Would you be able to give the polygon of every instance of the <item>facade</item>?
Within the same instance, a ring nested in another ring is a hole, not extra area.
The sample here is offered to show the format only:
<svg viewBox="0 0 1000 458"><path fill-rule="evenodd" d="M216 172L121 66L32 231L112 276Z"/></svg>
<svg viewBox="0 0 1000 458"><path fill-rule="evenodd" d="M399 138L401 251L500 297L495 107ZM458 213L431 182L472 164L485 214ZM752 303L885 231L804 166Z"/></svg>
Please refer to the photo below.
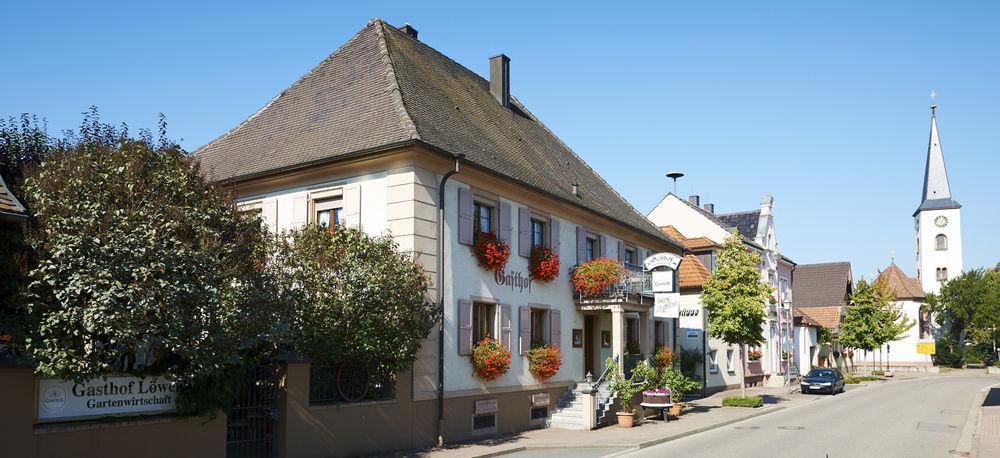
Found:
<svg viewBox="0 0 1000 458"><path fill-rule="evenodd" d="M333 407L311 403L295 440L334 449L338 455L428 446L440 439L451 442L545 425L561 399L571 398L576 382L602 374L606 356L624 360L627 347L637 346L642 355L649 355L655 345L673 345L673 323L651 317L649 299L640 293L588 298L575 294L568 275L575 264L600 257L613 257L634 268L650 253L684 253L681 245L653 226L509 93L510 60L501 54L490 59L490 80L486 80L420 41L411 25L396 28L376 18L319 65L241 124L195 153L205 174L234 188L240 205L258 212L275 234L309 224L354 226L372 234L390 234L403 250L412 252L435 280L430 295L443 303L443 328L428 335L410 374L396 374L397 396L358 406L343 403ZM474 376L470 358L472 346L485 336L498 339L513 353L509 372L488 383ZM511 245L511 255L504 269L494 272L479 267L470 247L480 232L490 232ZM529 371L527 352L536 341L559 346L563 355L561 370L547 382L539 382ZM530 249L539 244L557 252L561 262L559 277L549 283L532 279L528 270ZM401 423L439 425L401 432Z"/></svg>
<svg viewBox="0 0 1000 458"><path fill-rule="evenodd" d="M792 273L795 263L778 252L773 213L773 198L768 195L761 200L760 208L751 211L727 214L715 214L713 204L700 205L700 196L691 196L687 200L669 192L646 217L667 234L683 240L686 246L709 272L714 270L717 251L734 230L749 248L761 254L761 281L774 286L774 295L768 309L768 318L762 330L765 342L760 350L763 355L759 362L751 365L749 373L758 374L770 383L782 385L788 364L783 358L792 348ZM686 288L681 284L681 327L679 333L682 350L704 352L705 362L692 374L704 380L709 390L716 390L739 385L737 366L739 359L739 349L727 345L723 342L703 336L708 321L700 298L700 286ZM682 264L680 273L684 275L685 268Z"/></svg>
<svg viewBox="0 0 1000 458"><path fill-rule="evenodd" d="M820 349L819 336L819 331L822 327L819 323L801 312L799 309L793 310L794 320L793 330L794 360L796 366L803 375L814 367L814 362L817 358L818 353Z"/></svg>
<svg viewBox="0 0 1000 458"><path fill-rule="evenodd" d="M925 295L918 280L906 275L894 262L879 274L878 280L886 282L886 286L895 296L894 304L913 325L910 329L905 332L903 337L888 344L884 354L889 366L932 366L931 354L922 354L917 352L918 342L925 340L933 340L937 330L937 326L931 319L929 312L925 308Z"/></svg>
<svg viewBox="0 0 1000 458"><path fill-rule="evenodd" d="M930 293L938 293L942 283L960 275L963 268L960 209L961 205L953 199L938 132L936 117L936 104L931 103L932 116L921 203L913 215L916 234L916 260L917 276L923 291Z"/></svg>
<svg viewBox="0 0 1000 458"><path fill-rule="evenodd" d="M795 313L803 322L814 323L816 328L822 327L829 331L832 337L830 343L820 343L801 332L798 345L802 347L809 342L815 342L815 349L810 349L810 366L815 367L837 367L843 369L845 365L845 357L842 353L836 338L839 331L839 326L846 314L846 308L850 300L853 282L850 262L832 262L831 263L801 264L796 267L793 294L796 299L795 306Z"/></svg>

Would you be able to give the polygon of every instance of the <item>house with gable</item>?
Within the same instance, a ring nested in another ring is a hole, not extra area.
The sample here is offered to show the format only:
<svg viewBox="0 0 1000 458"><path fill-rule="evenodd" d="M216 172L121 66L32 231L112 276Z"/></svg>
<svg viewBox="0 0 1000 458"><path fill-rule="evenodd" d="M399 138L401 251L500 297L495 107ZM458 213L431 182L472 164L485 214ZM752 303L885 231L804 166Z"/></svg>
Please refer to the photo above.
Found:
<svg viewBox="0 0 1000 458"><path fill-rule="evenodd" d="M894 262L880 272L876 281L884 281L887 287L894 297L893 306L897 307L901 313L913 326L903 333L903 337L887 344L883 349L887 365L891 368L924 370L933 364L930 354L917 353L918 343L922 341L929 341L935 338L939 328L933 321L925 303L925 293L918 278L907 276Z"/></svg>
<svg viewBox="0 0 1000 458"><path fill-rule="evenodd" d="M772 196L764 196L758 209L750 211L726 214L716 214L714 204L701 205L700 196L690 196L687 200L669 192L646 216L666 234L683 242L693 257L709 272L715 269L718 249L734 231L748 248L761 255L761 281L774 286L771 303L767 305L767 320L761 330L764 343L759 349L747 349L761 352L761 359L748 364L748 380L754 382L761 381L781 385L788 369L785 357L791 354L792 326L792 273L796 263L779 253L775 233ZM739 386L738 371L739 349L703 335L708 321L701 302L700 285L685 287L682 282L679 340L682 349L702 353L705 361L692 374L705 381L706 390L710 391ZM685 270L692 271L692 263L686 266L682 264L679 269L683 277Z"/></svg>
<svg viewBox="0 0 1000 458"><path fill-rule="evenodd" d="M237 126L195 152L204 174L235 190L239 206L258 213L275 234L309 224L354 226L370 234L390 234L402 250L412 252L433 280L429 299L442 304L442 323L425 340L412 369L379 381L335 365L323 369L300 362L287 364L286 384L307 388L288 392L279 422L288 456L317 454L351 455L421 447L548 426L587 429L612 407L606 390L597 393L596 411L581 413L577 403L585 378L601 379L607 356L625 362L649 356L656 345L672 345L674 323L652 317L641 261L654 252L683 256L684 247L647 220L510 93L511 60L502 54L490 58L487 80L426 44L411 25L396 27L375 18L322 62ZM624 280L602 294L583 297L568 280L574 266L601 257L617 259L628 268ZM470 359L474 345L486 338L498 339L513 355L508 372L490 382L477 377ZM504 268L492 272L479 266L471 250L478 235L490 232L512 248ZM528 351L537 342L559 347L563 363L553 378L539 381L529 369ZM556 279L547 282L532 278L529 269L530 251L539 245L558 253L561 265ZM344 396L343 386L368 386L360 398Z"/></svg>
<svg viewBox="0 0 1000 458"><path fill-rule="evenodd" d="M806 345L810 352L809 359L811 367L845 367L845 357L836 339L848 306L853 288L853 280L850 262L828 262L830 263L802 264L795 267L795 280L793 284L793 294L795 298L795 307L794 312L801 322L814 323L827 330L832 337L830 343L819 343L811 334L801 333L798 340L800 347L805 342L816 342L812 345Z"/></svg>

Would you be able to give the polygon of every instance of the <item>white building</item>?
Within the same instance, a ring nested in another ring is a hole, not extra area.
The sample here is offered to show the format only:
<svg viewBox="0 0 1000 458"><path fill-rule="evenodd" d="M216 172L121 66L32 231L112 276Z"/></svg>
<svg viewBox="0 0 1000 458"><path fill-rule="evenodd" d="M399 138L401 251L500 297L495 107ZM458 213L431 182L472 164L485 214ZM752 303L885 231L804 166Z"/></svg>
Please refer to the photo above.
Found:
<svg viewBox="0 0 1000 458"><path fill-rule="evenodd" d="M881 349L883 356L890 366L903 367L928 366L932 365L931 355L918 353L918 341L933 339L936 327L925 308L925 295L918 280L907 275L894 263L880 273L878 280L885 281L887 287L895 296L894 306L898 308L903 316L914 325L906 331L901 339L891 342Z"/></svg>
<svg viewBox="0 0 1000 458"><path fill-rule="evenodd" d="M938 293L942 283L960 275L963 269L961 230L961 205L953 199L938 132L936 117L936 105L931 103L932 116L921 203L913 215L916 233L916 260L917 276L924 292Z"/></svg>

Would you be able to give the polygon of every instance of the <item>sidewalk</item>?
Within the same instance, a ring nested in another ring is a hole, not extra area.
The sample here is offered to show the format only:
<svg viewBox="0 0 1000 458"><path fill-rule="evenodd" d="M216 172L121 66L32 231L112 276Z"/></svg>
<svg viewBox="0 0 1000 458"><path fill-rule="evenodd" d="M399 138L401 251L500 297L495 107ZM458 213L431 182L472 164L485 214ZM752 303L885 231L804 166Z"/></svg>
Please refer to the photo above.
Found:
<svg viewBox="0 0 1000 458"><path fill-rule="evenodd" d="M709 397L689 402L692 406L685 409L684 414L667 422L659 420L647 420L632 428L622 428L615 425L589 431L575 431L550 428L527 431L518 434L470 443L447 445L442 448L425 452L420 455L438 458L495 456L534 449L635 449L647 447L739 421L812 401L819 397L787 392L789 388L755 388L747 388L747 395L764 395L765 405L758 409L721 407L722 397L741 394L739 389L717 393Z"/></svg>
<svg viewBox="0 0 1000 458"><path fill-rule="evenodd" d="M993 387L989 389L980 405L973 407L979 409L971 453L971 457L995 457L1000 456L1000 388Z"/></svg>

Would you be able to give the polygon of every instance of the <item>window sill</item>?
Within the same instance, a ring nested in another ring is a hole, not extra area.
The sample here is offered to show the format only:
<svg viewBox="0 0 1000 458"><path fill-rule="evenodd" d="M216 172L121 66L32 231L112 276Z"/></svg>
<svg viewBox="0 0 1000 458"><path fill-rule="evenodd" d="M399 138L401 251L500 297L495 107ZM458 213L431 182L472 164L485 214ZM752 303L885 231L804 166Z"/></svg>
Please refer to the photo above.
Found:
<svg viewBox="0 0 1000 458"><path fill-rule="evenodd" d="M388 399L386 400L357 402L351 403L315 403L317 404L310 403L309 408L310 411L315 410L347 409L361 407L367 407L397 404L397 399Z"/></svg>

